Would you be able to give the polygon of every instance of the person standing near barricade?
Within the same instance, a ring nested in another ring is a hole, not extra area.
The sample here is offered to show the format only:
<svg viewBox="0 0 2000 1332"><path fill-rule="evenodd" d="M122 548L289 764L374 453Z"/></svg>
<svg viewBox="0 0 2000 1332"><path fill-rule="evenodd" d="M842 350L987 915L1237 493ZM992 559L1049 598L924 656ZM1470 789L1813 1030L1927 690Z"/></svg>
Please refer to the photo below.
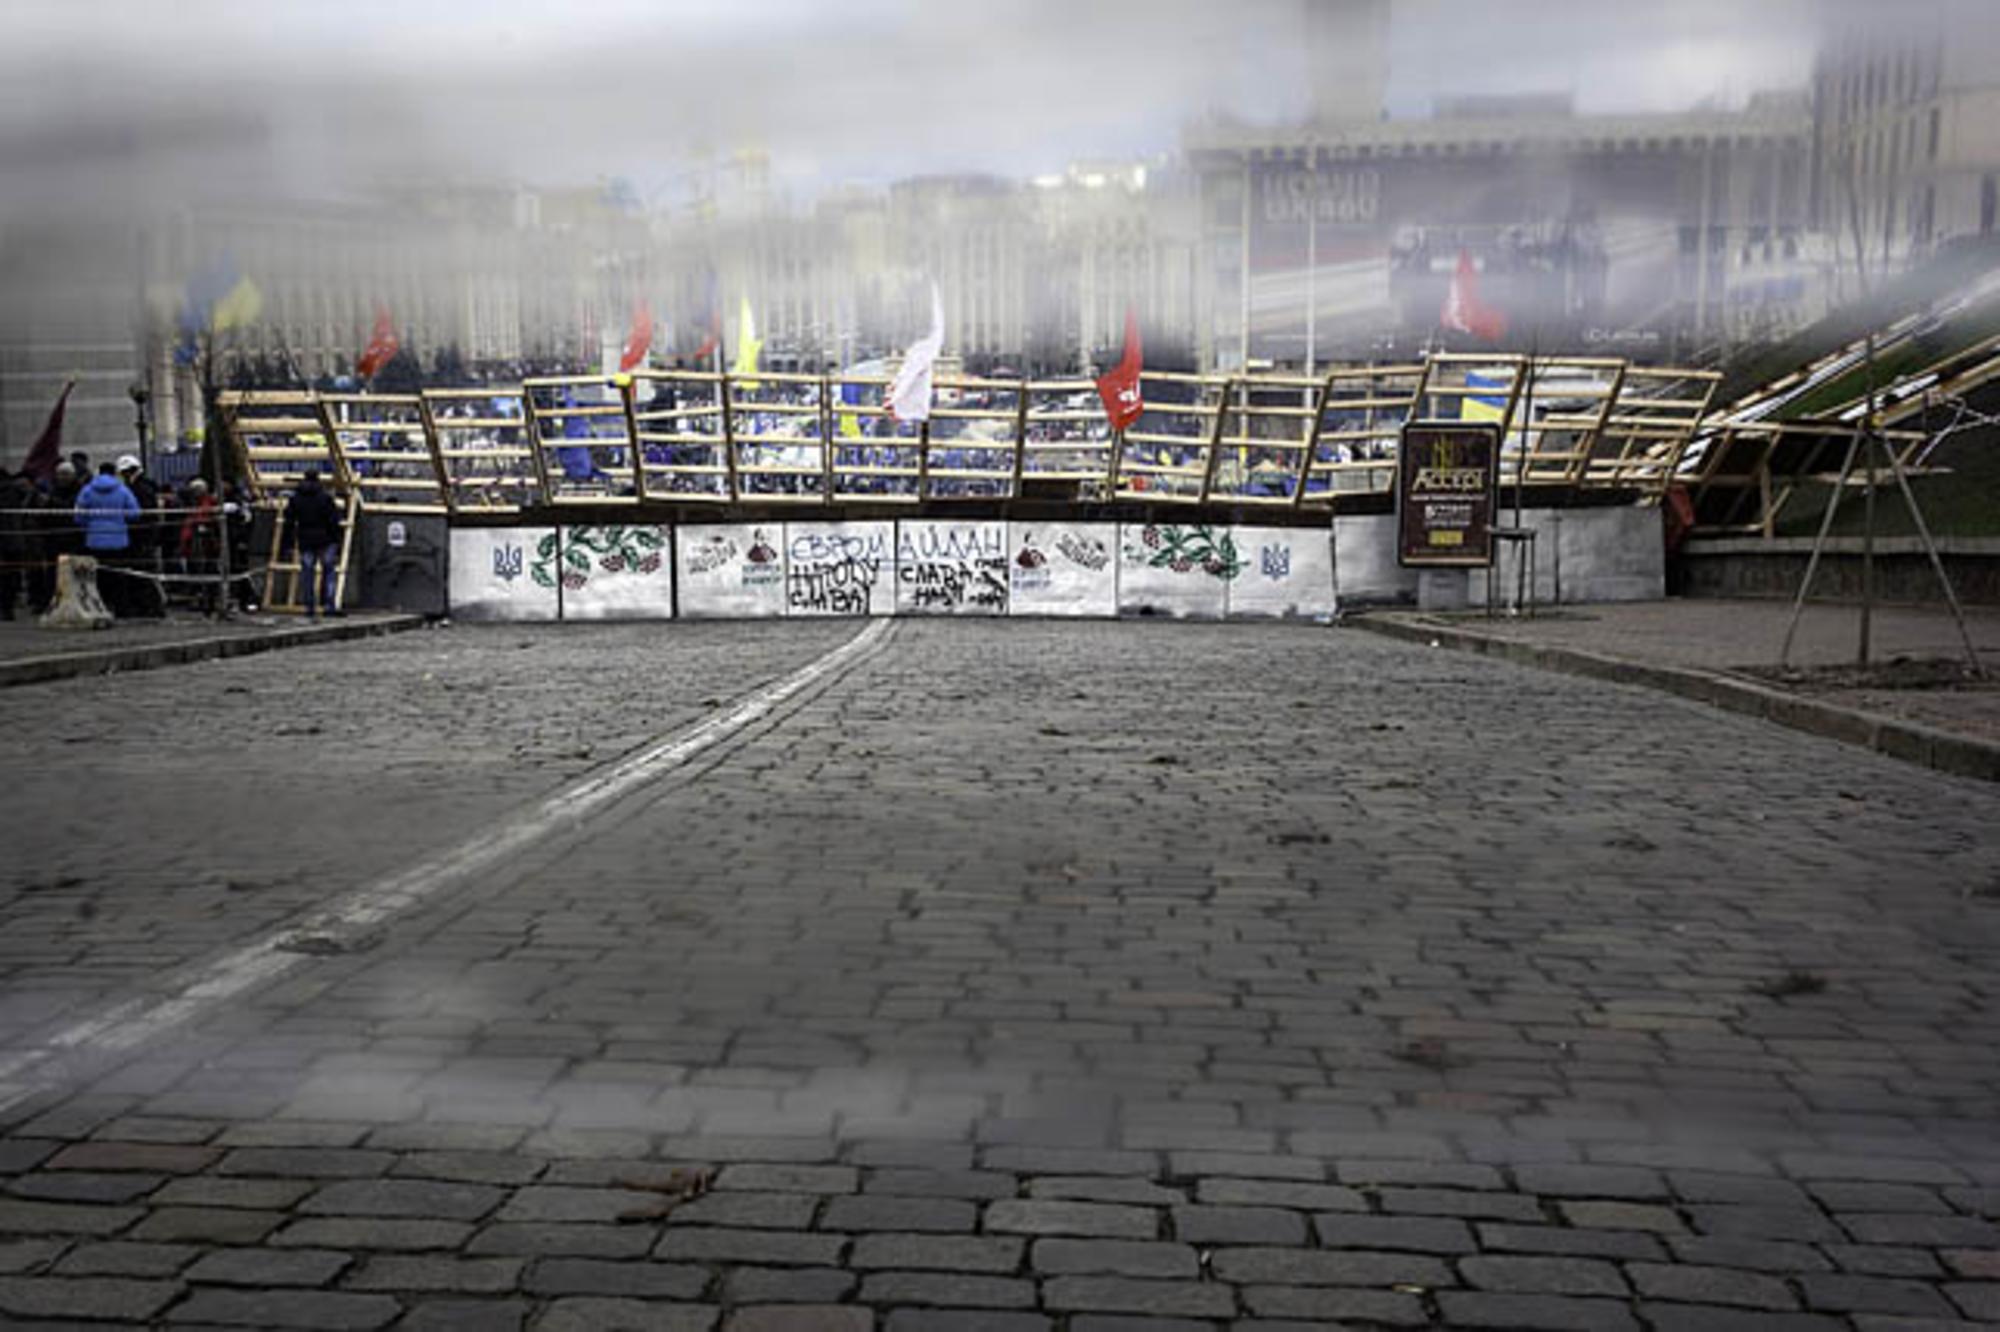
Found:
<svg viewBox="0 0 2000 1332"><path fill-rule="evenodd" d="M33 483L24 475L15 475L0 467L0 620L13 620L23 586L32 567L36 534L32 520L38 516L32 512L34 496Z"/></svg>
<svg viewBox="0 0 2000 1332"><path fill-rule="evenodd" d="M101 464L99 475L79 493L74 510L76 523L83 529L85 550L109 569L130 568L132 540L129 525L142 514L138 500L116 474L113 463ZM100 593L115 618L131 614L136 603L126 577L115 577L99 584Z"/></svg>
<svg viewBox="0 0 2000 1332"><path fill-rule="evenodd" d="M132 536L125 560L140 576L126 579L128 602L132 615L155 618L165 614L165 595L162 585L142 575L160 573L159 561L164 521L159 486L143 472L139 458L127 453L119 458L116 465L119 478L132 493L141 510L140 522Z"/></svg>
<svg viewBox="0 0 2000 1332"><path fill-rule="evenodd" d="M188 515L179 526L177 554L191 575L210 580L218 576L220 548L223 539L221 506L201 478L194 478L187 487ZM210 583L202 585L196 599L205 613L213 614L219 602L217 593L225 591Z"/></svg>
<svg viewBox="0 0 2000 1332"><path fill-rule="evenodd" d="M66 461L57 465L52 485L41 501L43 513L37 517L41 538L37 555L35 610L39 616L53 605L56 587L56 568L61 555L83 553L83 535L73 517L83 478L72 462Z"/></svg>
<svg viewBox="0 0 2000 1332"><path fill-rule="evenodd" d="M300 484L287 503L284 519L294 535L300 566L300 595L309 619L317 619L322 609L330 618L342 615L336 599L341 528L340 514L333 496L321 485L317 470L306 470Z"/></svg>
<svg viewBox="0 0 2000 1332"><path fill-rule="evenodd" d="M250 496L238 482L227 482L224 486L222 500L222 526L228 554L227 567L231 576L229 591L240 610L254 614L260 607L257 586L248 575L251 568L251 540L254 524Z"/></svg>

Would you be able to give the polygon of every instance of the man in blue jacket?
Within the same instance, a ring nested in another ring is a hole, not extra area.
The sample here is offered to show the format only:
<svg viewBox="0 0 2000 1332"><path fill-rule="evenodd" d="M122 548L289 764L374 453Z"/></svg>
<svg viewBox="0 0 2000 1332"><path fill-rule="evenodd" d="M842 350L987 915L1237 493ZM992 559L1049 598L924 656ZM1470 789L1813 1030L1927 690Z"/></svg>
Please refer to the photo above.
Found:
<svg viewBox="0 0 2000 1332"><path fill-rule="evenodd" d="M141 515L141 506L132 491L118 477L113 463L101 463L98 474L78 495L75 507L76 522L84 529L86 551L110 569L128 567L131 542L127 524ZM100 593L114 616L123 618L137 603L127 577L118 574L100 584Z"/></svg>

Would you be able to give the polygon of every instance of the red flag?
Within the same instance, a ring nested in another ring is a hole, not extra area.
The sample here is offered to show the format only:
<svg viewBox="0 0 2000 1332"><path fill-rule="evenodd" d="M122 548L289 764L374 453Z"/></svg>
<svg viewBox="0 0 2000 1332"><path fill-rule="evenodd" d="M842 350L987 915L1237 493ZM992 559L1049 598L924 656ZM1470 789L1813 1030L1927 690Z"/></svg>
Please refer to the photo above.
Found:
<svg viewBox="0 0 2000 1332"><path fill-rule="evenodd" d="M369 342L356 364L357 375L364 379L371 379L395 357L400 349L400 341L387 308L378 305L373 329Z"/></svg>
<svg viewBox="0 0 2000 1332"><path fill-rule="evenodd" d="M1095 381L1112 428L1117 431L1125 430L1140 417L1144 409L1140 383L1142 364L1142 347L1136 311L1127 307L1123 355L1118 365Z"/></svg>
<svg viewBox="0 0 2000 1332"><path fill-rule="evenodd" d="M57 466L62 462L62 436L67 399L75 385L75 380L66 383L40 435L31 447L21 467L21 472L39 482L52 482Z"/></svg>
<svg viewBox="0 0 2000 1332"><path fill-rule="evenodd" d="M703 339L695 354L697 362L705 360L718 351L722 334L722 319L719 307L711 305Z"/></svg>
<svg viewBox="0 0 2000 1332"><path fill-rule="evenodd" d="M633 307L632 317L620 361L620 372L630 371L644 363L649 351L654 331L654 320L649 307L644 300L639 300Z"/></svg>
<svg viewBox="0 0 2000 1332"><path fill-rule="evenodd" d="M1462 249L1438 320L1444 328L1469 334L1487 341L1498 340L1505 332L1506 320L1501 312L1485 304L1479 296L1477 272L1469 253Z"/></svg>

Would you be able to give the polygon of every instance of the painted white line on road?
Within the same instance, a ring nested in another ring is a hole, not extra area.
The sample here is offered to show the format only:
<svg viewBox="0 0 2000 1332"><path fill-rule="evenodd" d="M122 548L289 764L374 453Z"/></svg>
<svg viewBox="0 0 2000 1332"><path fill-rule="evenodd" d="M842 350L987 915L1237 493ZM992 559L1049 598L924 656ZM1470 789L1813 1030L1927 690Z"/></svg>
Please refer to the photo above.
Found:
<svg viewBox="0 0 2000 1332"><path fill-rule="evenodd" d="M588 817L752 725L802 691L874 650L891 631L893 620L874 620L853 638L723 713L669 736L552 795L492 834L481 834L393 876L351 892L332 909L303 924L279 929L217 960L199 976L167 996L146 996L127 1001L55 1034L43 1046L0 1058L0 1114L45 1087L14 1080L62 1053L114 1054L139 1047L210 1007L264 983L309 960L305 954L286 950L286 942L302 935L355 936L411 908L442 889L507 860L548 835L575 829Z"/></svg>

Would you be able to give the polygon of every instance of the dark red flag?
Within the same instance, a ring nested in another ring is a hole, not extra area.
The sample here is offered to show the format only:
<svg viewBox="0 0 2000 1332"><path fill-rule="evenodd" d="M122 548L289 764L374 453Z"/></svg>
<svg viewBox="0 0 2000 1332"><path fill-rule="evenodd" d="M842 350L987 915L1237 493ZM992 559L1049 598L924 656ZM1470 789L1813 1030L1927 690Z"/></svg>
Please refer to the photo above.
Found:
<svg viewBox="0 0 2000 1332"><path fill-rule="evenodd" d="M640 300L634 304L631 322L620 359L620 372L630 371L644 363L649 351L654 331L654 320L647 302Z"/></svg>
<svg viewBox="0 0 2000 1332"><path fill-rule="evenodd" d="M1438 320L1443 327L1490 341L1499 339L1505 333L1506 319L1500 311L1485 304L1479 296L1477 271L1469 254L1462 249Z"/></svg>
<svg viewBox="0 0 2000 1332"><path fill-rule="evenodd" d="M72 379L65 384L43 430L31 447L21 467L21 472L38 482L52 482L57 466L62 462L62 437L67 400L76 383Z"/></svg>
<svg viewBox="0 0 2000 1332"><path fill-rule="evenodd" d="M1128 307L1126 314L1124 348L1121 360L1114 368L1095 381L1112 429L1123 431L1139 418L1144 409L1140 383L1142 364L1142 351L1139 327L1135 311Z"/></svg>
<svg viewBox="0 0 2000 1332"><path fill-rule="evenodd" d="M357 375L364 379L371 379L395 357L400 349L400 342L387 307L378 306L370 340L356 364Z"/></svg>

